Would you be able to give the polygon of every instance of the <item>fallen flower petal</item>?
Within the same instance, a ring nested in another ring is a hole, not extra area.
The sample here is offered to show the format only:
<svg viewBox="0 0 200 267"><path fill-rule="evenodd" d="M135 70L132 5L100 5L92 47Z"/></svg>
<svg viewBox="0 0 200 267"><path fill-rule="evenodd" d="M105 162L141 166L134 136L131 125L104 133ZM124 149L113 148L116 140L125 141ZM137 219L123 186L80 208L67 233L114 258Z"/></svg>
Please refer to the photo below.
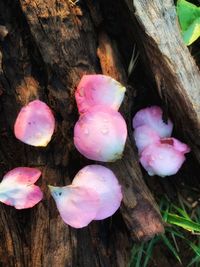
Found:
<svg viewBox="0 0 200 267"><path fill-rule="evenodd" d="M144 125L148 126L153 129L152 130L156 131L158 135L162 138L163 137L170 137L173 129L173 125L170 119L169 118L167 124L163 122L162 117L162 111L160 107L156 106L153 106L149 107L142 109L136 113L133 119L133 128L135 129L140 126Z"/></svg>
<svg viewBox="0 0 200 267"><path fill-rule="evenodd" d="M0 201L8 205L14 206L17 209L21 209L30 208L37 204L43 198L43 194L39 187L33 184L39 179L39 178L41 174L40 170L33 168L23 167L19 167L10 171L4 176L2 181L0 184Z"/></svg>
<svg viewBox="0 0 200 267"><path fill-rule="evenodd" d="M136 145L138 149L139 154L141 153L144 148L153 143L158 142L159 142L160 138L156 131L155 131L151 128L149 126L143 125L138 127L134 130L133 136L136 144Z"/></svg>
<svg viewBox="0 0 200 267"><path fill-rule="evenodd" d="M81 228L87 226L96 216L99 206L100 201L97 193L91 189L83 188L79 187L69 186L59 187L49 186L51 194L55 201L60 214L64 222L69 225L75 228Z"/></svg>
<svg viewBox="0 0 200 267"><path fill-rule="evenodd" d="M22 108L17 117L14 127L14 131L16 138L27 144L34 146L41 146L45 147L50 141L54 131L55 125L55 119L51 110L45 103L39 100L35 100L31 102L26 106Z"/></svg>
<svg viewBox="0 0 200 267"><path fill-rule="evenodd" d="M100 203L96 217L93 219L97 220L101 220L113 215L120 206L122 198L121 186L120 186L116 177L113 172L109 169L103 166L99 165L89 165L80 170L75 177L72 183L72 185L86 188L91 189L98 193L100 201Z"/></svg>
<svg viewBox="0 0 200 267"><path fill-rule="evenodd" d="M181 142L175 138L162 138L164 139L160 139L160 143L163 144L168 144L174 147L174 149L185 154L186 153L187 153L191 151L190 147L186 144Z"/></svg>
<svg viewBox="0 0 200 267"><path fill-rule="evenodd" d="M74 131L74 143L79 152L87 158L90 159L99 161L108 162L114 161L121 158L124 148L127 135L127 129L125 121L119 112L104 106L96 106L91 108L85 113L81 115L78 121L75 126Z"/></svg>
<svg viewBox="0 0 200 267"><path fill-rule="evenodd" d="M80 82L75 93L75 96L79 112L79 113L83 113L87 111L90 107L98 105L102 105L118 110L123 100L126 89L126 88L114 79L109 76L99 74L95 75L96 74L92 75L85 75L82 77Z"/></svg>
<svg viewBox="0 0 200 267"><path fill-rule="evenodd" d="M177 147L175 147L172 145L168 143L153 143L145 148L142 152L141 154L140 161L142 165L148 173L150 176L157 175L163 177L172 175L176 174L182 165L185 160L185 158L184 153L188 152L188 150L184 150L187 151L187 152L181 152L180 150L176 150Z"/></svg>

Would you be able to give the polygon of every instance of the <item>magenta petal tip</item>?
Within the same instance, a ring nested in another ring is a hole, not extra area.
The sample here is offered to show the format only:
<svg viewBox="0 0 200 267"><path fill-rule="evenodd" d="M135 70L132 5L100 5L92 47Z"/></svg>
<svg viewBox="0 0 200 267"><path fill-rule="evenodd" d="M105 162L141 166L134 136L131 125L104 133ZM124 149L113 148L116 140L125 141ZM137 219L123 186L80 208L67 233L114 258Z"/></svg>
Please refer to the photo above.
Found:
<svg viewBox="0 0 200 267"><path fill-rule="evenodd" d="M51 110L47 105L47 104L39 100L35 100L31 102L27 105L28 106L23 107L19 113L15 122L14 129L14 131L16 138L25 143L34 146L40 146L45 147L50 141L54 131L55 127L55 119Z"/></svg>

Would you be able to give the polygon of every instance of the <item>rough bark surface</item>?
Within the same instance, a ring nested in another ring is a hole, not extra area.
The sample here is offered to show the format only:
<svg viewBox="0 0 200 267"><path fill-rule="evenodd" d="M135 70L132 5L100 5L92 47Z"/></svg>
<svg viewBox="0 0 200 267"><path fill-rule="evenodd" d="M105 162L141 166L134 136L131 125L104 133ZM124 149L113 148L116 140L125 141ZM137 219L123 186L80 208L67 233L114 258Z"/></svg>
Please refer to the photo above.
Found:
<svg viewBox="0 0 200 267"><path fill-rule="evenodd" d="M103 266L124 267L128 265L131 247L131 238L141 241L146 240L163 231L163 226L160 215L155 202L143 179L134 147L131 142L132 132L130 125L130 115L132 108L131 100L135 92L131 86L127 86L127 95L121 110L129 126L129 134L123 158L115 163L109 164L118 177L122 186L124 198L121 208L113 217L101 222L93 222L85 229L75 230L65 225L62 221L47 188L47 184L58 185L68 185L78 170L82 167L93 162L84 159L76 150L73 144L73 128L78 116L74 98L74 91L82 75L86 73L102 73L107 74L127 85L127 76L124 68L126 53L123 49L119 52L118 48L129 46L137 35L136 40L144 54L141 58L149 62L158 87L160 96L169 104L169 110L171 114L176 111L174 118L177 126L184 130L184 137L190 139L198 159L199 133L199 94L196 90L199 85L199 74L196 66L177 33L173 38L177 38L176 48L170 43L169 32L167 38L161 39L162 31L168 31L177 30L177 22L171 1L167 1L161 5L161 1L134 1L134 7L131 1L117 0L115 8L112 1L108 0L97 1L91 0L74 2L65 0L1 0L0 5L0 120L0 175L17 166L34 166L42 169L42 179L38 182L45 194L45 199L33 209L23 211L19 211L1 204L0 215L0 266L34 267L61 266L88 267ZM46 148L35 148L24 144L16 140L13 134L13 127L16 116L21 106L36 98L43 100L51 107L54 112L57 123L56 130L52 140ZM118 28L112 32L111 37L108 25L117 18L117 9L128 17L122 21L118 18ZM197 132L184 127L184 119L192 127L196 127ZM127 40L119 40L118 33L123 31L125 26L124 34ZM127 24L131 20L135 28Z"/></svg>

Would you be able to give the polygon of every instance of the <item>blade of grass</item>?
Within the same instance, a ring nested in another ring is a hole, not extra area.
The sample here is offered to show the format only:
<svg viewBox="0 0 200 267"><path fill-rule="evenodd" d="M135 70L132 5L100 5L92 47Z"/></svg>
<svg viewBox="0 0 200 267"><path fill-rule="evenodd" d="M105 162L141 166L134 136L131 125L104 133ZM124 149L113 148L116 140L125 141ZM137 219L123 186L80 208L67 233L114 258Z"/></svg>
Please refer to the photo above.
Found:
<svg viewBox="0 0 200 267"><path fill-rule="evenodd" d="M185 209L182 209L174 205L172 205L173 208L181 214L179 215L181 215L188 220L192 221L190 217L187 213Z"/></svg>
<svg viewBox="0 0 200 267"><path fill-rule="evenodd" d="M143 267L147 267L148 264L150 259L151 259L154 246L160 239L160 237L158 236L156 237L154 237L149 243L146 250L146 254L145 252L146 256L143 264Z"/></svg>
<svg viewBox="0 0 200 267"><path fill-rule="evenodd" d="M164 243L168 248L177 260L181 263L182 263L180 258L177 252L176 251L176 250L169 240L166 236L162 234L161 236L162 240Z"/></svg>
<svg viewBox="0 0 200 267"><path fill-rule="evenodd" d="M200 262L200 258L197 254L190 262L187 266L187 267L194 266L194 264L199 263Z"/></svg>
<svg viewBox="0 0 200 267"><path fill-rule="evenodd" d="M196 231L196 232L200 232L200 224L197 223L187 219L179 216L175 214L168 213L167 222L171 224L179 226L185 229L186 230L193 232Z"/></svg>
<svg viewBox="0 0 200 267"><path fill-rule="evenodd" d="M139 251L137 257L137 259L135 267L141 267L141 263L143 251L144 243L142 243Z"/></svg>

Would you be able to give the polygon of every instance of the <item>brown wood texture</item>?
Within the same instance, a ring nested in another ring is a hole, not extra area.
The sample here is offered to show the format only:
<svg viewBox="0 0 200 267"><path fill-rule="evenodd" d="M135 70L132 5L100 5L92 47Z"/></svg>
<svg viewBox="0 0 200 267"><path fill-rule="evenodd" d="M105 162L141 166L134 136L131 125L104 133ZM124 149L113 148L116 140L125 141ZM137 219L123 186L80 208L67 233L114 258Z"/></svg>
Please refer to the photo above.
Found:
<svg viewBox="0 0 200 267"><path fill-rule="evenodd" d="M138 163L137 154L132 140L132 131L130 125L130 116L133 104L131 100L134 93L134 88L127 86L127 94L121 110L129 126L129 134L123 158L115 163L107 164L116 174L122 185L124 199L120 210L113 217L101 222L92 222L90 226L84 229L76 230L65 225L62 221L47 188L47 184L58 185L69 184L71 179L82 166L93 163L85 159L77 152L73 144L73 128L78 116L74 98L74 91L82 75L86 73L105 73L127 85L127 79L122 56L118 49L122 43L110 37L107 28L107 14L113 5L113 1L97 1L91 0L74 2L65 0L1 0L0 5L0 90L0 136L0 176L15 166L36 166L42 170L42 178L39 182L45 193L45 199L31 210L19 211L1 204L0 215L0 266L35 266L77 266L85 267L105 266L124 267L128 265L131 246L131 238L141 241L146 240L163 231L162 221L154 199L145 183ZM129 1L118 0L113 8L114 14L119 4L126 8L119 11L131 18L120 23L125 26L130 38L127 43L135 39L140 48L141 58L155 79L160 97L169 109L169 113L173 115L175 125L183 137L188 140L198 159L199 134L199 72L187 49L183 44L178 29L174 6L171 1ZM14 120L21 106L38 97L47 103L53 110L57 121L56 131L51 142L47 148L36 148L25 145L15 139L13 133ZM171 30L175 34L170 42ZM132 21L134 27L126 22ZM163 31L166 35L163 40Z"/></svg>

